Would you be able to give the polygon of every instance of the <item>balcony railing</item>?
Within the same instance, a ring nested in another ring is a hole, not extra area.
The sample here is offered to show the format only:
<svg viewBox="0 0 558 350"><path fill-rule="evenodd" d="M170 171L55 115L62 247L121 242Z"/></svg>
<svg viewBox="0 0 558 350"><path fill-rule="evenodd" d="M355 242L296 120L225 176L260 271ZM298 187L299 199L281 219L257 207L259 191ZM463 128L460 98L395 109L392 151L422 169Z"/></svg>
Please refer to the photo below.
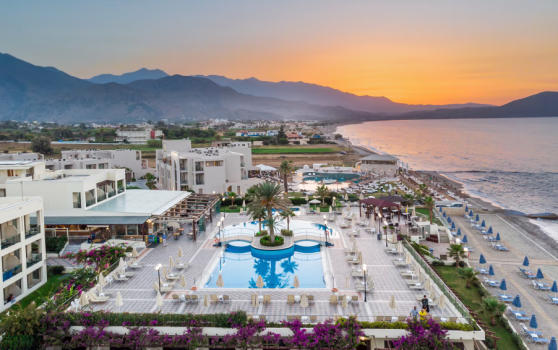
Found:
<svg viewBox="0 0 558 350"><path fill-rule="evenodd" d="M245 167L245 163L241 163L241 165L240 163L241 167Z"/></svg>
<svg viewBox="0 0 558 350"><path fill-rule="evenodd" d="M31 227L31 228L25 232L25 237L26 239L31 237L40 233L41 229L41 227L40 226Z"/></svg>
<svg viewBox="0 0 558 350"><path fill-rule="evenodd" d="M18 234L13 236L2 240L1 243L1 249L4 249L8 247L18 243L21 242L21 238L20 234Z"/></svg>
<svg viewBox="0 0 558 350"><path fill-rule="evenodd" d="M110 192L108 192L108 198L110 198L116 195L116 191L114 190Z"/></svg>
<svg viewBox="0 0 558 350"><path fill-rule="evenodd" d="M40 253L36 254L32 257L33 258L27 259L27 268L29 268L37 263L42 261L42 254Z"/></svg>
<svg viewBox="0 0 558 350"><path fill-rule="evenodd" d="M23 266L19 265L9 270L5 270L3 273L3 281L6 281L11 278L22 272L22 267Z"/></svg>
<svg viewBox="0 0 558 350"><path fill-rule="evenodd" d="M101 194L103 195L98 195L97 198L97 202L100 202L106 199L107 198L106 194Z"/></svg>
<svg viewBox="0 0 558 350"><path fill-rule="evenodd" d="M186 167L180 167L180 171L184 171L182 172L187 171L188 171L188 168Z"/></svg>
<svg viewBox="0 0 558 350"><path fill-rule="evenodd" d="M73 202L73 208L81 208L81 201L77 202Z"/></svg>
<svg viewBox="0 0 558 350"><path fill-rule="evenodd" d="M86 201L86 205L89 206L96 204L96 203L95 199L90 199Z"/></svg>
<svg viewBox="0 0 558 350"><path fill-rule="evenodd" d="M203 180L201 181L197 181L196 184L199 185L204 185L205 184Z"/></svg>
<svg viewBox="0 0 558 350"><path fill-rule="evenodd" d="M205 169L201 166L196 165L195 167L195 171L202 171Z"/></svg>

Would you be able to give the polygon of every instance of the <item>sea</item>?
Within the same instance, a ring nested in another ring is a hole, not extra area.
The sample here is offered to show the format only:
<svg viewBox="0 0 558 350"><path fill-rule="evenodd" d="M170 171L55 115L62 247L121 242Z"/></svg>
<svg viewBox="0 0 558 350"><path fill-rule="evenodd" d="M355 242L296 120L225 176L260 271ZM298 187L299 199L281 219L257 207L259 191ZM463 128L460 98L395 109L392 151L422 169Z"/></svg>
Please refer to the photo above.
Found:
<svg viewBox="0 0 558 350"><path fill-rule="evenodd" d="M460 119L452 120L420 120L382 121L340 126L336 131L350 140L353 145L361 146L382 154L391 154L414 170L436 171L451 179L461 183L465 191L472 196L479 197L500 207L525 213L558 213L558 118L548 118ZM558 222L533 222L558 240Z"/></svg>

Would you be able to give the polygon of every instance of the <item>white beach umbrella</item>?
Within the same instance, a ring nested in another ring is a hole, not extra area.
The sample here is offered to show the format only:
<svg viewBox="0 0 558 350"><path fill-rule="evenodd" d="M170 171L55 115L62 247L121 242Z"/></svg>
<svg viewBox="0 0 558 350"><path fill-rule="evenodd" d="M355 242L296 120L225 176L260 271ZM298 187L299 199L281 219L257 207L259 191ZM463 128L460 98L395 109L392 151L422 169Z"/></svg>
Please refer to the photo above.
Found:
<svg viewBox="0 0 558 350"><path fill-rule="evenodd" d="M205 294L203 302L203 306L207 308L208 306L209 308L210 302L208 295L209 294Z"/></svg>
<svg viewBox="0 0 558 350"><path fill-rule="evenodd" d="M186 279L184 275L181 275L180 281L179 285L183 288L187 288L187 286Z"/></svg>
<svg viewBox="0 0 558 350"><path fill-rule="evenodd" d="M124 261L122 257L120 257L119 262L118 268L122 270L126 269L125 268L125 264Z"/></svg>
<svg viewBox="0 0 558 350"><path fill-rule="evenodd" d="M298 288L300 287L300 283L299 280L298 275L295 275L293 283L293 288Z"/></svg>
<svg viewBox="0 0 558 350"><path fill-rule="evenodd" d="M400 255L401 254L403 253L403 245L401 241L400 240L397 244L397 251Z"/></svg>
<svg viewBox="0 0 558 350"><path fill-rule="evenodd" d="M348 300L346 295L344 295L342 301L342 305L341 305L344 310L343 314L345 314L345 312L348 307Z"/></svg>
<svg viewBox="0 0 558 350"><path fill-rule="evenodd" d="M333 209L331 205L329 208L329 212L330 214L333 213Z"/></svg>
<svg viewBox="0 0 558 350"><path fill-rule="evenodd" d="M162 296L160 292L157 292L156 302L156 306L162 308L163 304L163 300Z"/></svg>
<svg viewBox="0 0 558 350"><path fill-rule="evenodd" d="M183 253L181 247L179 247L178 252L178 257L181 258L183 257Z"/></svg>
<svg viewBox="0 0 558 350"><path fill-rule="evenodd" d="M348 194L346 193L345 192L344 197L345 201L348 201Z"/></svg>
<svg viewBox="0 0 558 350"><path fill-rule="evenodd" d="M420 267L419 265L415 265L415 267L414 272L417 278L420 277L421 271Z"/></svg>
<svg viewBox="0 0 558 350"><path fill-rule="evenodd" d="M365 199L364 198L364 196L362 192L361 191L359 198L361 200Z"/></svg>
<svg viewBox="0 0 558 350"><path fill-rule="evenodd" d="M132 258L137 259L139 255L137 251L136 247L133 247L132 254Z"/></svg>
<svg viewBox="0 0 558 350"><path fill-rule="evenodd" d="M356 226L356 217L353 217L352 220L352 225L354 229Z"/></svg>
<svg viewBox="0 0 558 350"><path fill-rule="evenodd" d="M308 299L306 295L307 294L303 294L300 301L300 308L301 306L304 310L304 316L305 314L305 309L309 306Z"/></svg>
<svg viewBox="0 0 558 350"><path fill-rule="evenodd" d="M431 298L435 297L436 295L436 291L434 287L434 285L432 282L429 289L429 294Z"/></svg>
<svg viewBox="0 0 558 350"><path fill-rule="evenodd" d="M413 208L412 215L413 217L416 216L416 210L414 206Z"/></svg>
<svg viewBox="0 0 558 350"><path fill-rule="evenodd" d="M346 275L345 282L345 288L346 290L350 289L350 282L349 277L350 276Z"/></svg>
<svg viewBox="0 0 558 350"><path fill-rule="evenodd" d="M357 250L357 246L356 242L353 242L352 249L353 252L356 252Z"/></svg>
<svg viewBox="0 0 558 350"><path fill-rule="evenodd" d="M172 258L172 256L169 256L169 269L171 274L172 272L172 268L175 267L175 264Z"/></svg>
<svg viewBox="0 0 558 350"><path fill-rule="evenodd" d="M405 260L405 264L409 265L413 263L412 262L411 254L407 252Z"/></svg>
<svg viewBox="0 0 558 350"><path fill-rule="evenodd" d="M398 243L397 235L394 232L391 236L391 242L389 243L396 244Z"/></svg>
<svg viewBox="0 0 558 350"><path fill-rule="evenodd" d="M357 254L357 259L358 263L362 264L362 253L360 250Z"/></svg>
<svg viewBox="0 0 558 350"><path fill-rule="evenodd" d="M243 198L242 207L246 207L245 201Z"/></svg>
<svg viewBox="0 0 558 350"><path fill-rule="evenodd" d="M391 295L389 303L389 308L393 310L397 309L396 308L396 301L394 295Z"/></svg>
<svg viewBox="0 0 558 350"><path fill-rule="evenodd" d="M430 291L431 286L431 282L430 278L426 278L424 285L424 289L428 291Z"/></svg>
<svg viewBox="0 0 558 350"><path fill-rule="evenodd" d="M259 298L257 294L253 294L255 295L251 295L251 303L252 307L257 308L259 307Z"/></svg>
<svg viewBox="0 0 558 350"><path fill-rule="evenodd" d="M123 306L123 300L120 292L117 292L116 300L115 302L115 306L119 308L122 306Z"/></svg>
<svg viewBox="0 0 558 350"><path fill-rule="evenodd" d="M168 269L167 271L166 266L163 265L161 269L162 271L163 276L167 277L166 276L168 273Z"/></svg>
<svg viewBox="0 0 558 350"><path fill-rule="evenodd" d="M83 307L89 304L86 293L83 291L82 291L80 296L79 303L80 307Z"/></svg>
<svg viewBox="0 0 558 350"><path fill-rule="evenodd" d="M264 284L263 279L261 275L258 275L258 279L257 280L256 285L260 290L260 296L261 294L261 290L264 286Z"/></svg>
<svg viewBox="0 0 558 350"><path fill-rule="evenodd" d="M344 210L342 208L342 218L344 219L346 216L346 214Z"/></svg>
<svg viewBox="0 0 558 350"><path fill-rule="evenodd" d="M351 232L350 237L350 242L357 243L355 241L355 237Z"/></svg>
<svg viewBox="0 0 558 350"><path fill-rule="evenodd" d="M219 276L216 282L217 287L222 288L220 287L224 287L224 283L221 272L220 271Z"/></svg>
<svg viewBox="0 0 558 350"><path fill-rule="evenodd" d="M101 288L101 290L103 286L106 285L106 281L104 276L102 272L101 272L98 277L98 284Z"/></svg>
<svg viewBox="0 0 558 350"><path fill-rule="evenodd" d="M442 317L443 315L444 310L446 307L446 299L445 295L442 294L439 299L439 308L442 309Z"/></svg>

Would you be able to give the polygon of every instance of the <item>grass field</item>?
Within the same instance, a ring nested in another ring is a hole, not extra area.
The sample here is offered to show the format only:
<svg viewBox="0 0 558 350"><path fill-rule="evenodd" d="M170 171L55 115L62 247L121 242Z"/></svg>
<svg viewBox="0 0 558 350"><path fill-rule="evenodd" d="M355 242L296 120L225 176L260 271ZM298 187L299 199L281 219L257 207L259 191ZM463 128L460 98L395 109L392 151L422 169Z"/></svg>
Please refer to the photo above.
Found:
<svg viewBox="0 0 558 350"><path fill-rule="evenodd" d="M466 287L466 282L458 273L456 268L452 266L435 266L434 268L443 276L447 284L455 290L458 291L460 300L467 306L471 308L475 313L479 315L482 320L486 325L490 325L490 316L482 314L482 307L477 303L480 303L482 298L479 293L479 289L473 285L468 290ZM500 338L497 342L498 349L514 350L519 348L512 338L511 333L506 330L499 320L497 320L497 326L490 326L490 331L495 333L496 337Z"/></svg>
<svg viewBox="0 0 558 350"><path fill-rule="evenodd" d="M416 212L425 215L428 219L429 215L429 210L425 208L418 208L417 207ZM443 226L439 219L438 220L434 213L432 213L433 223L437 224L439 226Z"/></svg>
<svg viewBox="0 0 558 350"><path fill-rule="evenodd" d="M41 305L44 301L44 300L49 294L56 285L58 281L64 274L60 274L58 275L54 275L50 276L45 284L37 289L37 290L18 301L19 305L23 308L27 307L30 304L35 301L37 305Z"/></svg>
<svg viewBox="0 0 558 350"><path fill-rule="evenodd" d="M311 153L315 154L326 153L338 153L343 149L340 147L314 148L312 147L283 147L263 148L257 147L259 148L252 148L252 153L255 154L306 154Z"/></svg>

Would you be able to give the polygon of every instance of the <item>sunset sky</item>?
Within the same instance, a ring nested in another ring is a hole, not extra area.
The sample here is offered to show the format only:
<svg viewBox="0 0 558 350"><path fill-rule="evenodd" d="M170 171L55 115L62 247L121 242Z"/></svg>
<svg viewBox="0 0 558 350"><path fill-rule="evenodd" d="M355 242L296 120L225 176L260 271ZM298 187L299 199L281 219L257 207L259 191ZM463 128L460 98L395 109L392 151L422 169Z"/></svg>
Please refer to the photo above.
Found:
<svg viewBox="0 0 558 350"><path fill-rule="evenodd" d="M255 78L271 81L301 81L323 85L360 95L385 96L397 102L419 104L460 103L471 102L501 104L542 91L558 91L558 0L406 1L313 1L307 0L255 1L72 1L3 1L0 7L0 52L7 53L37 65L52 66L78 77L87 78L104 73L120 74L144 67L161 69L170 74L213 74L236 78Z"/></svg>

